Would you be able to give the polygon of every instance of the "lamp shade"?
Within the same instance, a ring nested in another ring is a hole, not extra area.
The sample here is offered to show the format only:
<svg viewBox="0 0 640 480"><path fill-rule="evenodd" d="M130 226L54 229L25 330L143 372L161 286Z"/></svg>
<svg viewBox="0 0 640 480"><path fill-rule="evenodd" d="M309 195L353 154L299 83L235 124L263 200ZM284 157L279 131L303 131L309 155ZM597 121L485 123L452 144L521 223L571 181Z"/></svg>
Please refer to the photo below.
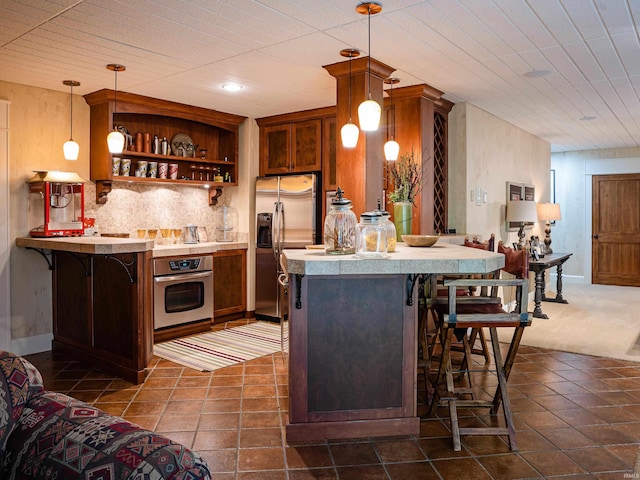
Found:
<svg viewBox="0 0 640 480"><path fill-rule="evenodd" d="M343 147L348 148L352 148L356 147L358 141L359 135L359 129L355 124L351 123L346 123L341 129L341 138Z"/></svg>
<svg viewBox="0 0 640 480"><path fill-rule="evenodd" d="M537 210L535 201L507 201L506 222L515 222L524 223L537 222L538 220Z"/></svg>
<svg viewBox="0 0 640 480"><path fill-rule="evenodd" d="M399 143L394 140L388 140L384 145L385 159L389 161L393 161L397 160L399 153Z"/></svg>
<svg viewBox="0 0 640 480"><path fill-rule="evenodd" d="M358 116L360 127L363 131L373 131L377 130L380 122L381 112L381 105L374 100L370 99L361 103L358 108Z"/></svg>
<svg viewBox="0 0 640 480"><path fill-rule="evenodd" d="M67 140L63 145L64 159L74 161L78 159L79 153L79 147L78 143L72 140Z"/></svg>
<svg viewBox="0 0 640 480"><path fill-rule="evenodd" d="M552 221L561 220L561 214L560 205L556 203L538 203L537 206L537 215L539 220L546 221Z"/></svg>
<svg viewBox="0 0 640 480"><path fill-rule="evenodd" d="M124 149L125 139L123 134L116 130L114 130L108 134L107 139L108 146L109 152L113 154L122 153Z"/></svg>

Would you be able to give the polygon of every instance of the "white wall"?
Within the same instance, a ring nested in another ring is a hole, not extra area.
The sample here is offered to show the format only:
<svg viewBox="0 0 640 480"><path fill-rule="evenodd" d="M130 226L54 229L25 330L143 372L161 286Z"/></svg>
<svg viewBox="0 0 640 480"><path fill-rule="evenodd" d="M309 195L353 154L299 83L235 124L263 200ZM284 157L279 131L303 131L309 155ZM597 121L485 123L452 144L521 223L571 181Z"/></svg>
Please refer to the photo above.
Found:
<svg viewBox="0 0 640 480"><path fill-rule="evenodd" d="M507 181L535 185L535 201L540 202L549 200L550 154L550 144L470 104L462 103L454 106L449 116L449 228L455 228L459 234L480 234L484 240L493 233L508 246L517 239L517 232L507 232L505 222L505 209L507 197ZM538 223L527 234L543 235L544 224ZM486 193L487 201L477 204L475 193L479 190Z"/></svg>
<svg viewBox="0 0 640 480"><path fill-rule="evenodd" d="M561 205L562 219L552 226L552 245L555 251L572 252L574 257L564 265L563 276L582 283L590 284L592 271L591 264L592 251L591 246L592 224L592 175L640 173L640 147L633 148L579 151L573 151L551 154L551 166L556 172L556 202Z"/></svg>

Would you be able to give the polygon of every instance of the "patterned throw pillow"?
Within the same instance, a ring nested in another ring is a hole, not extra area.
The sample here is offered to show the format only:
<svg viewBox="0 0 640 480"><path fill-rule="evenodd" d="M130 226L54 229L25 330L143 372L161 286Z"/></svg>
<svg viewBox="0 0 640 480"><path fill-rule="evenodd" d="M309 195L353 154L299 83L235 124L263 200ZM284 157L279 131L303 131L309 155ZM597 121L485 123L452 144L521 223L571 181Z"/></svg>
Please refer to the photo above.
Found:
<svg viewBox="0 0 640 480"><path fill-rule="evenodd" d="M7 440L16 426L24 407L32 396L44 390L41 376L37 369L28 361L10 352L0 351L0 459L4 458Z"/></svg>

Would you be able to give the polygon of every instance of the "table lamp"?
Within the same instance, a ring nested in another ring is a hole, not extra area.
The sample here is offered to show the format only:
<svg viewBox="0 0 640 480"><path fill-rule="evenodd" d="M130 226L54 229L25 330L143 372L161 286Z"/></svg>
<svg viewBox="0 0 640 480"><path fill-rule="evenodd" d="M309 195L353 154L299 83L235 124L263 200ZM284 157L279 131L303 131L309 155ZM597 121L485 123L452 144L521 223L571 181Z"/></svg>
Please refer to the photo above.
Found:
<svg viewBox="0 0 640 480"><path fill-rule="evenodd" d="M525 233L524 229L526 223L536 222L538 219L535 201L507 201L506 220L508 222L520 223L520 227L518 233L519 240L517 246L517 250L522 250L524 246Z"/></svg>
<svg viewBox="0 0 640 480"><path fill-rule="evenodd" d="M551 227L550 222L552 221L561 220L561 214L560 205L556 203L541 203L537 205L537 215L539 220L546 222L545 231L545 237L544 241L545 247L545 253L553 253L551 246L551 239L550 235L551 231Z"/></svg>

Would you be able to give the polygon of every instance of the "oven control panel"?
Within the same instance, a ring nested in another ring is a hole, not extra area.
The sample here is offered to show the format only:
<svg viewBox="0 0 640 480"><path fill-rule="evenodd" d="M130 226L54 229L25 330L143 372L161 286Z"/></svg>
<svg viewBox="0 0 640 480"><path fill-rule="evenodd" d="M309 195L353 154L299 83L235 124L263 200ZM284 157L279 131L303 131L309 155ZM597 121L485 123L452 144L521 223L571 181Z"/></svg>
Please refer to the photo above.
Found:
<svg viewBox="0 0 640 480"><path fill-rule="evenodd" d="M200 258L192 258L188 259L170 260L169 264L171 271L183 271L198 270L200 263Z"/></svg>
<svg viewBox="0 0 640 480"><path fill-rule="evenodd" d="M211 271L213 268L213 258L210 254L205 256L190 256L160 257L154 258L153 262L154 276L184 274L194 272Z"/></svg>

